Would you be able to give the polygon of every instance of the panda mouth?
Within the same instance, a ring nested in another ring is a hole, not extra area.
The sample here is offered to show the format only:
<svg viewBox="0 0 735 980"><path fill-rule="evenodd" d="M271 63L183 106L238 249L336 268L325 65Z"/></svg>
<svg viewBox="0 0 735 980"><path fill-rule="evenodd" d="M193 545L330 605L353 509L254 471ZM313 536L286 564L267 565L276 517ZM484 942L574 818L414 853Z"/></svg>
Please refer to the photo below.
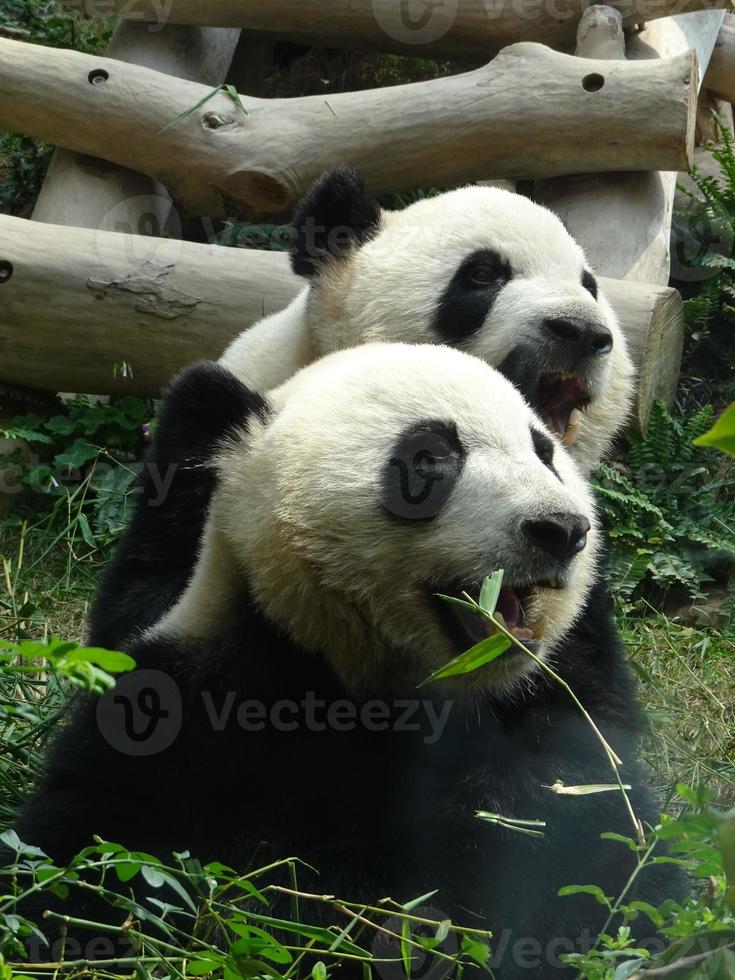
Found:
<svg viewBox="0 0 735 980"><path fill-rule="evenodd" d="M564 445L571 446L576 441L583 410L590 404L590 394L584 388L577 377L571 373L561 371L542 374L539 379L536 400L537 410L549 428L554 432Z"/></svg>
<svg viewBox="0 0 735 980"><path fill-rule="evenodd" d="M541 581L519 584L504 583L500 591L495 609L494 618L503 624L506 630L532 652L536 654L544 632L544 624L538 610L538 598L543 589L560 589L564 586L558 579L549 579ZM461 652L500 632L497 626L483 615L441 599L434 592L432 596L444 627ZM476 582L457 588L456 584L443 594L452 596L464 593L477 601L480 593L480 584ZM514 647L503 656L523 653L518 648Z"/></svg>

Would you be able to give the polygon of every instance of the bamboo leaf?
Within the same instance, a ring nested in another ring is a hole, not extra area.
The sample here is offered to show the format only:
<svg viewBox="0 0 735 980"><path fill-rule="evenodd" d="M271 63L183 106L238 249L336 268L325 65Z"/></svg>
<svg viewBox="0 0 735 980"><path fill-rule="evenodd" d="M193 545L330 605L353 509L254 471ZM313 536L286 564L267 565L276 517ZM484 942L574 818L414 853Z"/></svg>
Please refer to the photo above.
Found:
<svg viewBox="0 0 735 980"><path fill-rule="evenodd" d="M485 639L432 673L419 687L434 681L471 672L499 657L503 653L512 645L511 641L501 633L497 633Z"/></svg>

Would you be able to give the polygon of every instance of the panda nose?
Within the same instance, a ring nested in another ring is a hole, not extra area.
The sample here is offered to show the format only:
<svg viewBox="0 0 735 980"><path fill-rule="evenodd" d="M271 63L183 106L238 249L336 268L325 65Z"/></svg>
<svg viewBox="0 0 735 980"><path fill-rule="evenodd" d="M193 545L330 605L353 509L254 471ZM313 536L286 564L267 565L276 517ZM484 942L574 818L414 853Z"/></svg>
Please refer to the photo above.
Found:
<svg viewBox="0 0 735 980"><path fill-rule="evenodd" d="M584 549L587 541L587 534L591 526L587 518L582 515L573 513L551 513L541 519L524 521L521 525L521 532L531 544L560 562L567 562Z"/></svg>
<svg viewBox="0 0 735 980"><path fill-rule="evenodd" d="M549 336L557 343L563 344L566 349L573 351L576 356L580 358L603 356L611 352L613 345L612 334L608 328L597 322L574 317L558 317L544 320L543 326Z"/></svg>

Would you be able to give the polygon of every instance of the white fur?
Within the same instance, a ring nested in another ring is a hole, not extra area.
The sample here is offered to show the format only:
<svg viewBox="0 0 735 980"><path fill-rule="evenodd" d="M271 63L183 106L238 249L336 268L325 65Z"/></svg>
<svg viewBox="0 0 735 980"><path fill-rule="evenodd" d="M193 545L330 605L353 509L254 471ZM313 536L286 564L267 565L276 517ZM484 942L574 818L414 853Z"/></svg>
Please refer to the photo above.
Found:
<svg viewBox="0 0 735 980"><path fill-rule="evenodd" d="M583 252L553 213L523 197L498 188L466 187L414 203L403 211L383 212L379 233L345 259L333 259L319 277L282 312L270 317L243 333L224 354L221 362L251 387L263 392L291 377L294 368L333 351L373 341L438 343L442 341L431 329L437 302L462 260L478 248L494 248L511 263L513 277L496 299L482 329L462 346L496 367L519 341L534 342L539 336L544 318L565 316L592 317L603 321L613 333L613 352L600 360L587 381L594 398L583 416L572 454L586 472L594 466L627 416L632 396L632 367L623 334L607 301L600 292L596 301L580 283L586 264Z"/></svg>
<svg viewBox="0 0 735 980"><path fill-rule="evenodd" d="M211 638L215 624L226 622L238 581L244 577L267 615L298 642L329 657L348 686L355 689L378 678L418 682L457 653L427 600L426 582L478 581L497 568L505 568L507 580L530 575L536 559L519 529L521 521L559 511L585 514L592 524L586 549L572 560L567 588L541 591L535 611L545 624L540 654L547 657L580 612L593 577L599 536L590 491L564 447L556 446L554 463L558 476L538 459L531 440L530 426L542 427L513 385L479 359L446 347L373 344L328 356L305 369L269 396L274 415L264 422L254 418L219 460L220 481L207 524L202 555L186 594L155 629ZM422 524L397 522L381 508L381 474L398 436L409 426L429 418L454 423L468 455L461 476L436 519ZM466 687L506 687L534 664L529 657L500 659L464 682Z"/></svg>

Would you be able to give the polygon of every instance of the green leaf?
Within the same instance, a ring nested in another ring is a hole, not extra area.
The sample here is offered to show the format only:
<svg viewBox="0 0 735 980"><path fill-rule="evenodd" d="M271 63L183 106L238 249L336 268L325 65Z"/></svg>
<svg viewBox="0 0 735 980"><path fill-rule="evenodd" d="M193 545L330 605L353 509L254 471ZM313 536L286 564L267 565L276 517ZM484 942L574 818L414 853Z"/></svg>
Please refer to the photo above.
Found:
<svg viewBox="0 0 735 980"><path fill-rule="evenodd" d="M601 904L610 909L611 907L610 901L600 886L590 885L570 885L560 888L557 894L561 897L582 894L588 894L592 896Z"/></svg>
<svg viewBox="0 0 735 980"><path fill-rule="evenodd" d="M480 607L487 613L492 615L495 611L497 602L502 586L504 571L502 568L492 573L492 575L484 579L481 588L479 600Z"/></svg>
<svg viewBox="0 0 735 980"><path fill-rule="evenodd" d="M83 539L88 546L92 548L97 548L97 543L92 531L88 519L84 513L80 512L78 515L78 523Z"/></svg>
<svg viewBox="0 0 735 980"><path fill-rule="evenodd" d="M321 961L317 961L312 968L311 974L312 980L327 980L327 970L325 964Z"/></svg>
<svg viewBox="0 0 735 980"><path fill-rule="evenodd" d="M211 955L207 958L198 958L189 962L187 966L187 973L191 976L204 976L221 967L225 960L224 956L216 959Z"/></svg>
<svg viewBox="0 0 735 980"><path fill-rule="evenodd" d="M512 646L511 641L503 634L499 632L481 641L469 650L455 658L431 674L419 687L431 682L445 678L469 673L494 660Z"/></svg>
<svg viewBox="0 0 735 980"><path fill-rule="evenodd" d="M481 940L469 935L465 934L462 939L461 948L461 955L469 958L480 965L485 966L490 954L490 947Z"/></svg>
<svg viewBox="0 0 735 980"><path fill-rule="evenodd" d="M165 879L163 875L160 871L147 865L143 865L141 869L142 878L153 888L160 888L165 883Z"/></svg>
<svg viewBox="0 0 735 980"><path fill-rule="evenodd" d="M411 978L411 967L412 963L411 948L411 928L409 920L403 920L401 926L401 956L405 974L407 978Z"/></svg>
<svg viewBox="0 0 735 980"><path fill-rule="evenodd" d="M77 439L66 452L61 453L56 456L54 461L57 466L61 466L77 470L98 457L98 449L87 441L83 439Z"/></svg>
<svg viewBox="0 0 735 980"><path fill-rule="evenodd" d="M140 871L142 866L142 862L136 861L127 861L114 864L115 871L118 878L121 882L127 882L133 879Z"/></svg>
<svg viewBox="0 0 735 980"><path fill-rule="evenodd" d="M735 403L732 403L720 416L710 430L692 441L695 446L714 447L730 455L735 457Z"/></svg>
<svg viewBox="0 0 735 980"><path fill-rule="evenodd" d="M68 663L88 663L93 664L106 671L117 673L132 671L136 665L136 661L126 653L98 648L80 647L64 654L64 659Z"/></svg>
<svg viewBox="0 0 735 980"><path fill-rule="evenodd" d="M437 894L437 889L409 901L401 906L405 912L410 912L422 905Z"/></svg>
<svg viewBox="0 0 735 980"><path fill-rule="evenodd" d="M221 91L224 91L238 108L246 115L248 114L234 86L230 85L220 84L206 95L196 104L185 110L163 127L158 133L161 134L181 121L186 118L206 103Z"/></svg>
<svg viewBox="0 0 735 980"><path fill-rule="evenodd" d="M628 903L624 907L624 911L627 916L630 911L643 912L651 920L656 927L661 927L664 923L664 916L653 906L646 901L636 900Z"/></svg>

